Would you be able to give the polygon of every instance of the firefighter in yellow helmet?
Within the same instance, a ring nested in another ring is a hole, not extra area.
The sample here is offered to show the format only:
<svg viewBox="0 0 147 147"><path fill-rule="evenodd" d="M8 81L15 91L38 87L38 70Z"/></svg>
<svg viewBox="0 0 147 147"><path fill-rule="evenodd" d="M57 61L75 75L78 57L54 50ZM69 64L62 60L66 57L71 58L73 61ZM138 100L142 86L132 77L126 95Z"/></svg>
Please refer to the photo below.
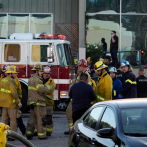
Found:
<svg viewBox="0 0 147 147"><path fill-rule="evenodd" d="M106 70L107 66L101 61L99 61L95 63L95 71L97 71L99 76L101 77L98 78L98 82L96 84L96 88L95 92L97 96L97 102L103 101L112 100L112 79L109 74L108 74Z"/></svg>
<svg viewBox="0 0 147 147"><path fill-rule="evenodd" d="M28 104L30 107L31 108L30 115L27 125L26 131L26 135L27 139L32 139L33 135L34 137L34 133L36 122L37 124L37 134L39 139L46 139L46 109L45 96L52 93L52 86L43 84L43 80L42 78L44 70L43 69L43 65L39 64L36 64L33 68L34 73L30 79L29 78L28 85Z"/></svg>
<svg viewBox="0 0 147 147"><path fill-rule="evenodd" d="M52 91L53 90L51 94L45 96L47 97L45 98L46 104L46 108L47 114L46 116L47 124L46 128L47 136L51 136L51 135L53 131L53 113L54 99L53 101L54 97L54 90L56 86L55 82L54 81L51 77L51 70L49 66L46 66L44 69L43 79L44 81L43 83L47 85L51 85L53 87Z"/></svg>
<svg viewBox="0 0 147 147"><path fill-rule="evenodd" d="M17 86L14 80L14 79L17 75L18 74L16 68L18 67L14 66L9 66L7 72L6 70L7 76L8 77L3 78L1 81L0 98L0 107L2 107L2 123L8 124L10 119L10 130L17 132L17 124L16 120L17 116L17 110L22 107L22 105L19 98L17 91ZM13 141L15 139L11 138L9 140Z"/></svg>
<svg viewBox="0 0 147 147"><path fill-rule="evenodd" d="M75 70L75 74L77 74L78 66L78 59L74 59Z"/></svg>
<svg viewBox="0 0 147 147"><path fill-rule="evenodd" d="M86 73L88 76L88 84L92 86L91 78L89 74L86 69L87 65L87 61L84 59L82 59L78 61L78 74L77 78L73 79L71 83L71 86L75 83L80 81L80 77L81 73ZM71 100L68 105L67 109L66 110L66 114L68 121L69 128L73 125L72 114L72 100ZM65 135L69 135L70 131L65 131L64 133Z"/></svg>
<svg viewBox="0 0 147 147"><path fill-rule="evenodd" d="M92 59L93 58L89 57L87 59L87 72L91 75L89 76L93 77L93 75L95 72L94 67L92 63Z"/></svg>

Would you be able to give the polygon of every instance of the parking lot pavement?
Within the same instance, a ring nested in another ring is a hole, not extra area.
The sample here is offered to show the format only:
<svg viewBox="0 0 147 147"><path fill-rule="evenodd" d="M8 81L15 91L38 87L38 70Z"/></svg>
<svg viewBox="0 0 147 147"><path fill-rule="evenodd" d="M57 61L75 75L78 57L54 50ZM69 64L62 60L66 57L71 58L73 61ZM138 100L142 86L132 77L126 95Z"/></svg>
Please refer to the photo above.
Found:
<svg viewBox="0 0 147 147"><path fill-rule="evenodd" d="M54 128L52 136L48 137L48 139L44 140L39 140L38 137L35 136L31 141L34 145L36 147L57 147L55 146L60 147L68 147L68 137L69 137L68 135L64 135L64 131L67 131L68 129L68 125L66 116L65 112L63 112L56 111L53 116L54 118ZM24 114L22 115L24 123L26 125L28 120L29 114ZM14 145L21 146L23 146L21 145L23 144L18 141L10 141L12 142L8 142ZM21 134L19 130L17 131ZM0 119L1 121L1 117Z"/></svg>

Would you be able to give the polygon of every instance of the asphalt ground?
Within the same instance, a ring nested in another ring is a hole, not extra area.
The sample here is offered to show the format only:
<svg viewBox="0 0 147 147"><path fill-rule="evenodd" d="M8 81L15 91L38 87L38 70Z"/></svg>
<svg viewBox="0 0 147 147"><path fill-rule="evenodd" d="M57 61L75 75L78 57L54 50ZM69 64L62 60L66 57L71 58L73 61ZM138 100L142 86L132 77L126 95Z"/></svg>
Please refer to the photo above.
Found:
<svg viewBox="0 0 147 147"><path fill-rule="evenodd" d="M40 140L37 136L33 137L33 139L29 141L36 147L68 147L68 140L69 136L68 135L64 135L64 131L67 131L68 129L68 124L65 112L58 111L54 111L53 119L54 121L54 128L52 136L48 137L48 139L44 140ZM22 114L23 121L25 125L27 125L28 117L29 119L29 114L25 113L26 114ZM10 143L19 147L22 146L23 146L23 144L16 140L17 141L8 141L8 143ZM20 130L18 128L18 133L22 134L21 133ZM1 122L1 118L0 116L0 120Z"/></svg>

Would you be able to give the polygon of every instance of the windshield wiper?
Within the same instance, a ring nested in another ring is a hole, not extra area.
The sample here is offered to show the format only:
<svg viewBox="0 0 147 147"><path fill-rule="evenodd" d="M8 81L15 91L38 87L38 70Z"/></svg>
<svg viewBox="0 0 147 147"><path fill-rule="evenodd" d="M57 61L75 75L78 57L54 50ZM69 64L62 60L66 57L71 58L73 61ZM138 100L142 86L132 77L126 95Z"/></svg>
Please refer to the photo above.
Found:
<svg viewBox="0 0 147 147"><path fill-rule="evenodd" d="M137 133L124 133L125 135L134 136L140 137L143 136L147 136L147 134Z"/></svg>

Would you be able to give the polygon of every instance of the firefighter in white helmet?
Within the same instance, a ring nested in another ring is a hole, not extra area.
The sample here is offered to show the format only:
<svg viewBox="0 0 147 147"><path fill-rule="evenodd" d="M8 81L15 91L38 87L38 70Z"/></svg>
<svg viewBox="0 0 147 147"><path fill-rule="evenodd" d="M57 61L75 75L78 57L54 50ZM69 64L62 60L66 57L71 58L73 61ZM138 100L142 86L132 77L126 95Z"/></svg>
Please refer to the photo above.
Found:
<svg viewBox="0 0 147 147"><path fill-rule="evenodd" d="M47 124L46 128L47 136L51 136L51 135L53 131L53 113L54 99L53 101L54 95L54 90L56 86L55 82L54 81L51 77L51 68L48 66L47 65L44 69L43 79L44 81L43 83L47 85L51 85L53 89L51 90L53 90L51 94L47 95L46 96L45 101L46 99L46 110L47 114L46 116Z"/></svg>
<svg viewBox="0 0 147 147"><path fill-rule="evenodd" d="M88 76L88 84L91 85L92 85L91 78L89 74L86 69L87 65L87 61L84 59L82 59L78 61L78 74L77 78L73 79L71 85L71 87L74 83L79 82L81 73L86 73ZM66 115L68 120L68 124L70 128L73 124L72 115L72 101L71 99L66 110ZM64 134L67 135L71 132L69 131L65 131Z"/></svg>
<svg viewBox="0 0 147 147"><path fill-rule="evenodd" d="M16 120L17 116L17 110L22 107L17 90L17 86L15 81L14 80L16 77L18 73L16 69L18 68L15 66L9 66L7 72L6 70L7 77L3 78L1 81L0 98L0 107L2 107L2 123L9 124L9 119L10 121L10 130L17 132L17 124ZM11 138L9 140L13 141L15 139Z"/></svg>
<svg viewBox="0 0 147 147"><path fill-rule="evenodd" d="M31 110L29 119L27 125L26 131L26 135L27 139L32 139L33 135L34 137L34 132L36 123L37 121L37 129L38 133L37 134L39 139L46 139L46 109L45 96L48 94L52 93L52 86L43 84L43 81L42 76L44 71L43 69L43 65L39 64L37 64L33 67L32 71L33 70L35 74L34 73L30 79L29 78L28 85L28 105L30 106Z"/></svg>

